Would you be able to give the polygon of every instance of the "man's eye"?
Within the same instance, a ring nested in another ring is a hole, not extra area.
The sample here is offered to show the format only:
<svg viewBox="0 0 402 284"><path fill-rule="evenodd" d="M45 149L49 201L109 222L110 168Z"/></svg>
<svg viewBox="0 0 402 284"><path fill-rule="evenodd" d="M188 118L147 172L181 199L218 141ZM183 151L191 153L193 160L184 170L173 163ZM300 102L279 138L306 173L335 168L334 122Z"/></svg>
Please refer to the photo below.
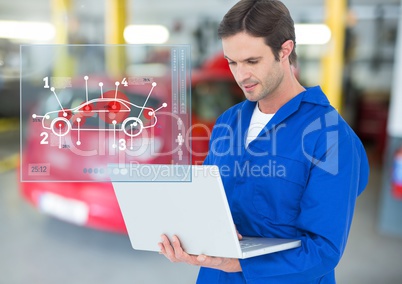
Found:
<svg viewBox="0 0 402 284"><path fill-rule="evenodd" d="M233 62L228 62L228 65L235 65L237 63Z"/></svg>
<svg viewBox="0 0 402 284"><path fill-rule="evenodd" d="M252 65L254 64L257 64L258 62L259 61L255 61L251 60L247 62Z"/></svg>

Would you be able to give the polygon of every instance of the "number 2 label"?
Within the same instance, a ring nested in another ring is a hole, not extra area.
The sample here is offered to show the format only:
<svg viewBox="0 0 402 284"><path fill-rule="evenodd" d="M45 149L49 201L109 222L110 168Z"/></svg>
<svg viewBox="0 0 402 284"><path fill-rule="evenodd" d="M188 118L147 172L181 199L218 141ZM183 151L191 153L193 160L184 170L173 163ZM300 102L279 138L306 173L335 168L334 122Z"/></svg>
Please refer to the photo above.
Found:
<svg viewBox="0 0 402 284"><path fill-rule="evenodd" d="M48 140L49 134L47 132L43 132L39 135L42 137L43 137L43 138L40 143L40 144L45 145L49 144Z"/></svg>

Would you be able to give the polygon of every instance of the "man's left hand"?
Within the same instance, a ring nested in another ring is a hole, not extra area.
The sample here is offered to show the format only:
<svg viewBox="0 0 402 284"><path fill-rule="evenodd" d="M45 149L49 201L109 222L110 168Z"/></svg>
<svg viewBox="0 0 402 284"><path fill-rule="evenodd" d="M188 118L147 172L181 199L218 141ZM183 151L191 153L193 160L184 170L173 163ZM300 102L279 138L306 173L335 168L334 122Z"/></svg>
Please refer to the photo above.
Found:
<svg viewBox="0 0 402 284"><path fill-rule="evenodd" d="M203 255L190 255L186 253L183 249L179 240L177 236L173 236L171 243L166 235L161 235L161 242L158 244L160 248L160 253L162 254L172 262L182 262L193 265L207 267L221 270L227 272L238 272L242 271L239 260L231 258L214 257Z"/></svg>

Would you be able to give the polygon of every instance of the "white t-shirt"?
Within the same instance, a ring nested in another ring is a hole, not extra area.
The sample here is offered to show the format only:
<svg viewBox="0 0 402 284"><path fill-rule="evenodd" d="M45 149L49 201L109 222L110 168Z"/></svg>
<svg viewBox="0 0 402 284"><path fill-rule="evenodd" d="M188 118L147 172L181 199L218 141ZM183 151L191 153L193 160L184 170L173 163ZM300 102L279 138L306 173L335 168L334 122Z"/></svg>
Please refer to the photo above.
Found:
<svg viewBox="0 0 402 284"><path fill-rule="evenodd" d="M259 134L261 131L272 118L275 114L266 114L261 112L259 108L257 103L252 115L247 135L246 144L246 148L248 147L249 143L255 139Z"/></svg>

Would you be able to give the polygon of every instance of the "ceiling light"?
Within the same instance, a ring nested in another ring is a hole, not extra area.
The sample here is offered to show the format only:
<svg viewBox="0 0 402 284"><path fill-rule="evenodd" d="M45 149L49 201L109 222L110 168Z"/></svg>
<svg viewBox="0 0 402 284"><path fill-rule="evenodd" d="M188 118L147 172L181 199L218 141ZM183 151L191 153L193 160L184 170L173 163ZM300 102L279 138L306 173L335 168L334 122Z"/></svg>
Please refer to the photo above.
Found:
<svg viewBox="0 0 402 284"><path fill-rule="evenodd" d="M169 32L167 28L161 25L130 25L125 28L124 33L124 38L127 43L136 44L159 44L166 43L169 37Z"/></svg>
<svg viewBox="0 0 402 284"><path fill-rule="evenodd" d="M0 38L15 39L19 40L38 41L42 42L45 41L49 41L53 39L55 35L55 29L53 25L49 23L39 22L32 22L10 21L0 21Z"/></svg>
<svg viewBox="0 0 402 284"><path fill-rule="evenodd" d="M327 25L323 24L295 24L296 41L297 45L322 45L326 44L330 41L331 37L331 31Z"/></svg>

